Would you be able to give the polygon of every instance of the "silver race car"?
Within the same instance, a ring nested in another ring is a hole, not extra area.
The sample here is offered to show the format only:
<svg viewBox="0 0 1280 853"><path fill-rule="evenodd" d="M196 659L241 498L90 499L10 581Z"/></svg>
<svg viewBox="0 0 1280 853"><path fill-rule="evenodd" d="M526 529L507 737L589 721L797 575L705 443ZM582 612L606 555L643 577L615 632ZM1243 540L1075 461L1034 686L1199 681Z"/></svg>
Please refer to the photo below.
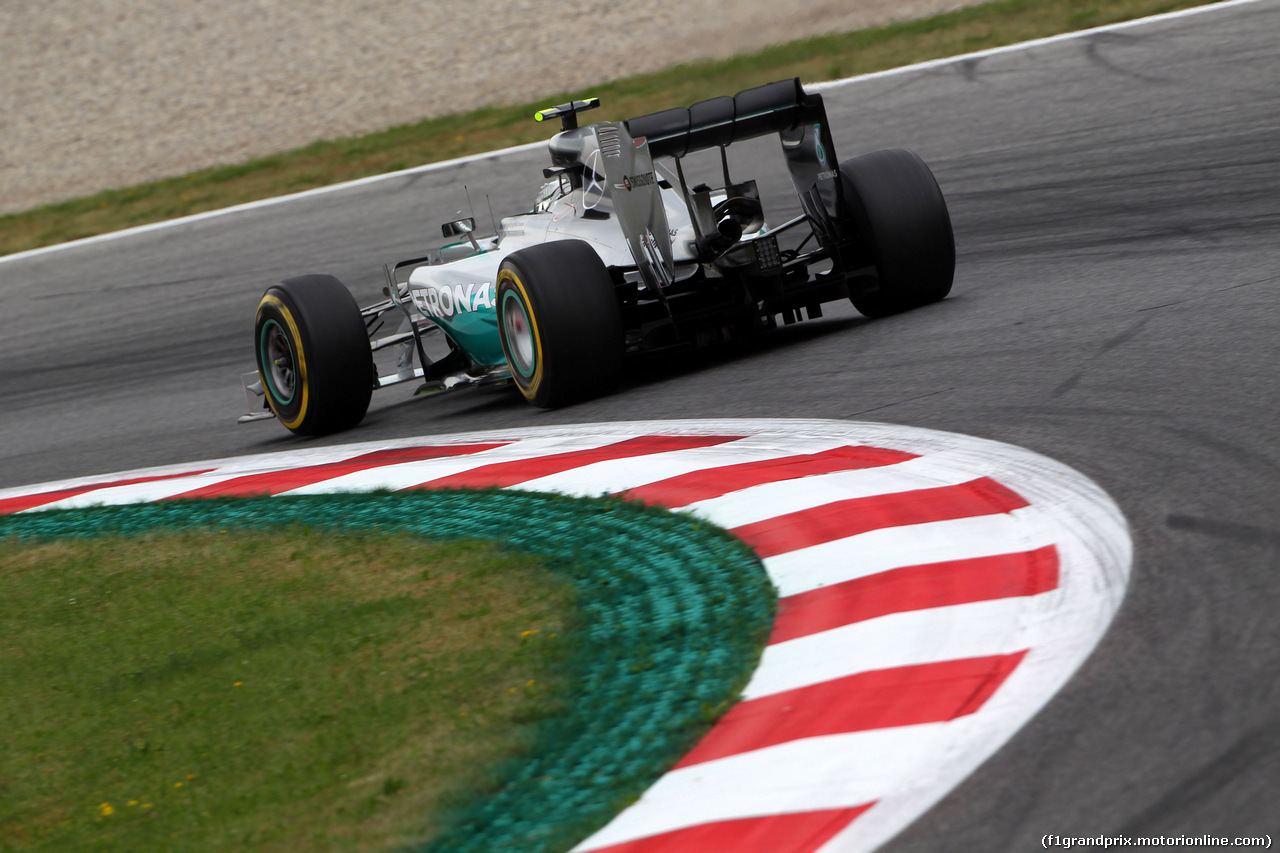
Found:
<svg viewBox="0 0 1280 853"><path fill-rule="evenodd" d="M806 93L793 78L625 121L579 125L579 115L600 105L594 98L539 111L538 121L559 119L561 130L549 139L550 165L531 211L502 219L495 235L477 236L474 217L448 222L441 230L451 241L429 255L386 265L385 300L361 309L341 281L323 274L294 277L269 288L258 305L254 337L258 372L243 377L252 412L240 421L276 417L292 432L315 435L351 428L364 418L374 389L420 380L422 393L468 385L512 384L535 407L558 407L608 393L618 385L626 358L676 347L701 346L821 315L822 303L847 299L864 315L878 317L940 300L950 292L956 257L947 205L928 166L909 150L883 150L838 162L821 95ZM725 149L736 142L776 133L799 203L799 216L767 226L756 180L733 181ZM685 157L707 149L720 152L720 186L686 181ZM374 353L395 354L395 365L379 372ZM397 331L382 335L389 318Z"/></svg>

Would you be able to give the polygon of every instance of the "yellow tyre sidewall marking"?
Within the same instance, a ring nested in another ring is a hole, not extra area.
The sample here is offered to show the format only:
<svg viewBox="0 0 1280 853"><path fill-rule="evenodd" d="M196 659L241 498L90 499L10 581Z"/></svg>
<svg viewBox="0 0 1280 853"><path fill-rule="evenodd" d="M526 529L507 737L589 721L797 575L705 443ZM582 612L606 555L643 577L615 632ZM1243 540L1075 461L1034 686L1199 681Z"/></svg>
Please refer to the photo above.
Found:
<svg viewBox="0 0 1280 853"><path fill-rule="evenodd" d="M531 330L534 346L535 370L526 387L518 379L516 383L523 396L530 400L535 397L543 375L544 363L539 330L528 293L516 273L508 267L499 271L497 288L501 288L503 281L509 281L518 291L523 303L522 307ZM519 376L519 370L513 370L513 376Z"/></svg>
<svg viewBox="0 0 1280 853"><path fill-rule="evenodd" d="M279 420L290 430L297 428L306 417L309 405L309 399L306 362L298 327L288 307L276 296L267 293L259 304L259 312L267 305L274 307L284 319L288 327L297 362L296 369L301 387L301 399L297 416L292 420L287 420L277 407L271 393L267 393L267 401ZM270 386L267 379L260 367L259 373L265 391Z"/></svg>

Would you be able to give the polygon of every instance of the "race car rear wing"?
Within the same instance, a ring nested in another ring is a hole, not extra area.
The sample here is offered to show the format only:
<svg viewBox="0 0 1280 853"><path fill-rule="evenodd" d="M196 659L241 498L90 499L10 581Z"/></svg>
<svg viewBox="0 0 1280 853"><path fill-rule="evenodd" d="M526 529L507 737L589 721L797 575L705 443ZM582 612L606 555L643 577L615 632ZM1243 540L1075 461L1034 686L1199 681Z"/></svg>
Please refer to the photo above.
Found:
<svg viewBox="0 0 1280 853"><path fill-rule="evenodd" d="M722 96L699 102L688 108L674 108L627 120L626 124L633 138L645 137L654 156L682 157L692 152L774 133L784 133L807 123L826 118L821 96L803 93L798 77L745 90L734 96Z"/></svg>
<svg viewBox="0 0 1280 853"><path fill-rule="evenodd" d="M841 193L837 158L821 95L805 93L797 77L745 90L736 95L713 98L682 108L669 109L625 121L628 132L638 142L645 140L653 157L682 157L699 150L724 147L736 142L775 133L779 136L796 192L821 243L829 248L840 238Z"/></svg>

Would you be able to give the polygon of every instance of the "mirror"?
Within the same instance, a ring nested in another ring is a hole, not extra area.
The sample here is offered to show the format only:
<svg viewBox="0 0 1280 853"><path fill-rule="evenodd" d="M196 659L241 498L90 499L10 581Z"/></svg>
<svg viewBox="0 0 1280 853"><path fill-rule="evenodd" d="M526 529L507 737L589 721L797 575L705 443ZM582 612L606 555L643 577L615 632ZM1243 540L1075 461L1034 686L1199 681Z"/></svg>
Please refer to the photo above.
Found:
<svg viewBox="0 0 1280 853"><path fill-rule="evenodd" d="M475 222L474 218L465 218L449 222L442 225L442 235L447 238L463 236L467 235L474 231L475 227Z"/></svg>

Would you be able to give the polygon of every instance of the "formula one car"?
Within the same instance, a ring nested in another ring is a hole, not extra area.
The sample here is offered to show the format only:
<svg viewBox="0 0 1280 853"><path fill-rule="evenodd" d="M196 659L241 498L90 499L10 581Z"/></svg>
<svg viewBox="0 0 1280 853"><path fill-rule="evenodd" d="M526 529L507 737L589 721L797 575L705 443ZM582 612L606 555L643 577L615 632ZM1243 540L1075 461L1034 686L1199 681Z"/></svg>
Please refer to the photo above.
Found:
<svg viewBox="0 0 1280 853"><path fill-rule="evenodd" d="M943 299L952 286L955 252L949 212L933 174L918 156L904 149L882 150L838 163L821 95L806 93L796 78L624 121L578 125L578 115L599 106L598 98L571 102L536 113L539 121L559 118L562 128L549 141L551 163L531 211L502 219L493 236L476 236L474 216L444 224L443 235L454 240L428 255L385 266L384 300L362 310L339 280L322 274L292 278L269 288L259 303L254 327L258 373L244 376L251 411L242 421L275 417L296 434L323 434L354 427L365 415L374 389L422 379L421 392L471 385L513 384L532 405L550 409L609 393L618 385L625 359L674 347L704 345L822 315L821 304L847 298L864 316L879 317ZM725 149L738 141L776 133L799 201L800 214L775 226L767 226L756 180L732 180ZM685 158L695 152L719 149L723 183L716 187L686 181ZM397 353L395 368L380 376L373 354L388 348ZM387 319L399 317L398 332L378 337ZM428 340L446 343L445 355L428 356Z"/></svg>

